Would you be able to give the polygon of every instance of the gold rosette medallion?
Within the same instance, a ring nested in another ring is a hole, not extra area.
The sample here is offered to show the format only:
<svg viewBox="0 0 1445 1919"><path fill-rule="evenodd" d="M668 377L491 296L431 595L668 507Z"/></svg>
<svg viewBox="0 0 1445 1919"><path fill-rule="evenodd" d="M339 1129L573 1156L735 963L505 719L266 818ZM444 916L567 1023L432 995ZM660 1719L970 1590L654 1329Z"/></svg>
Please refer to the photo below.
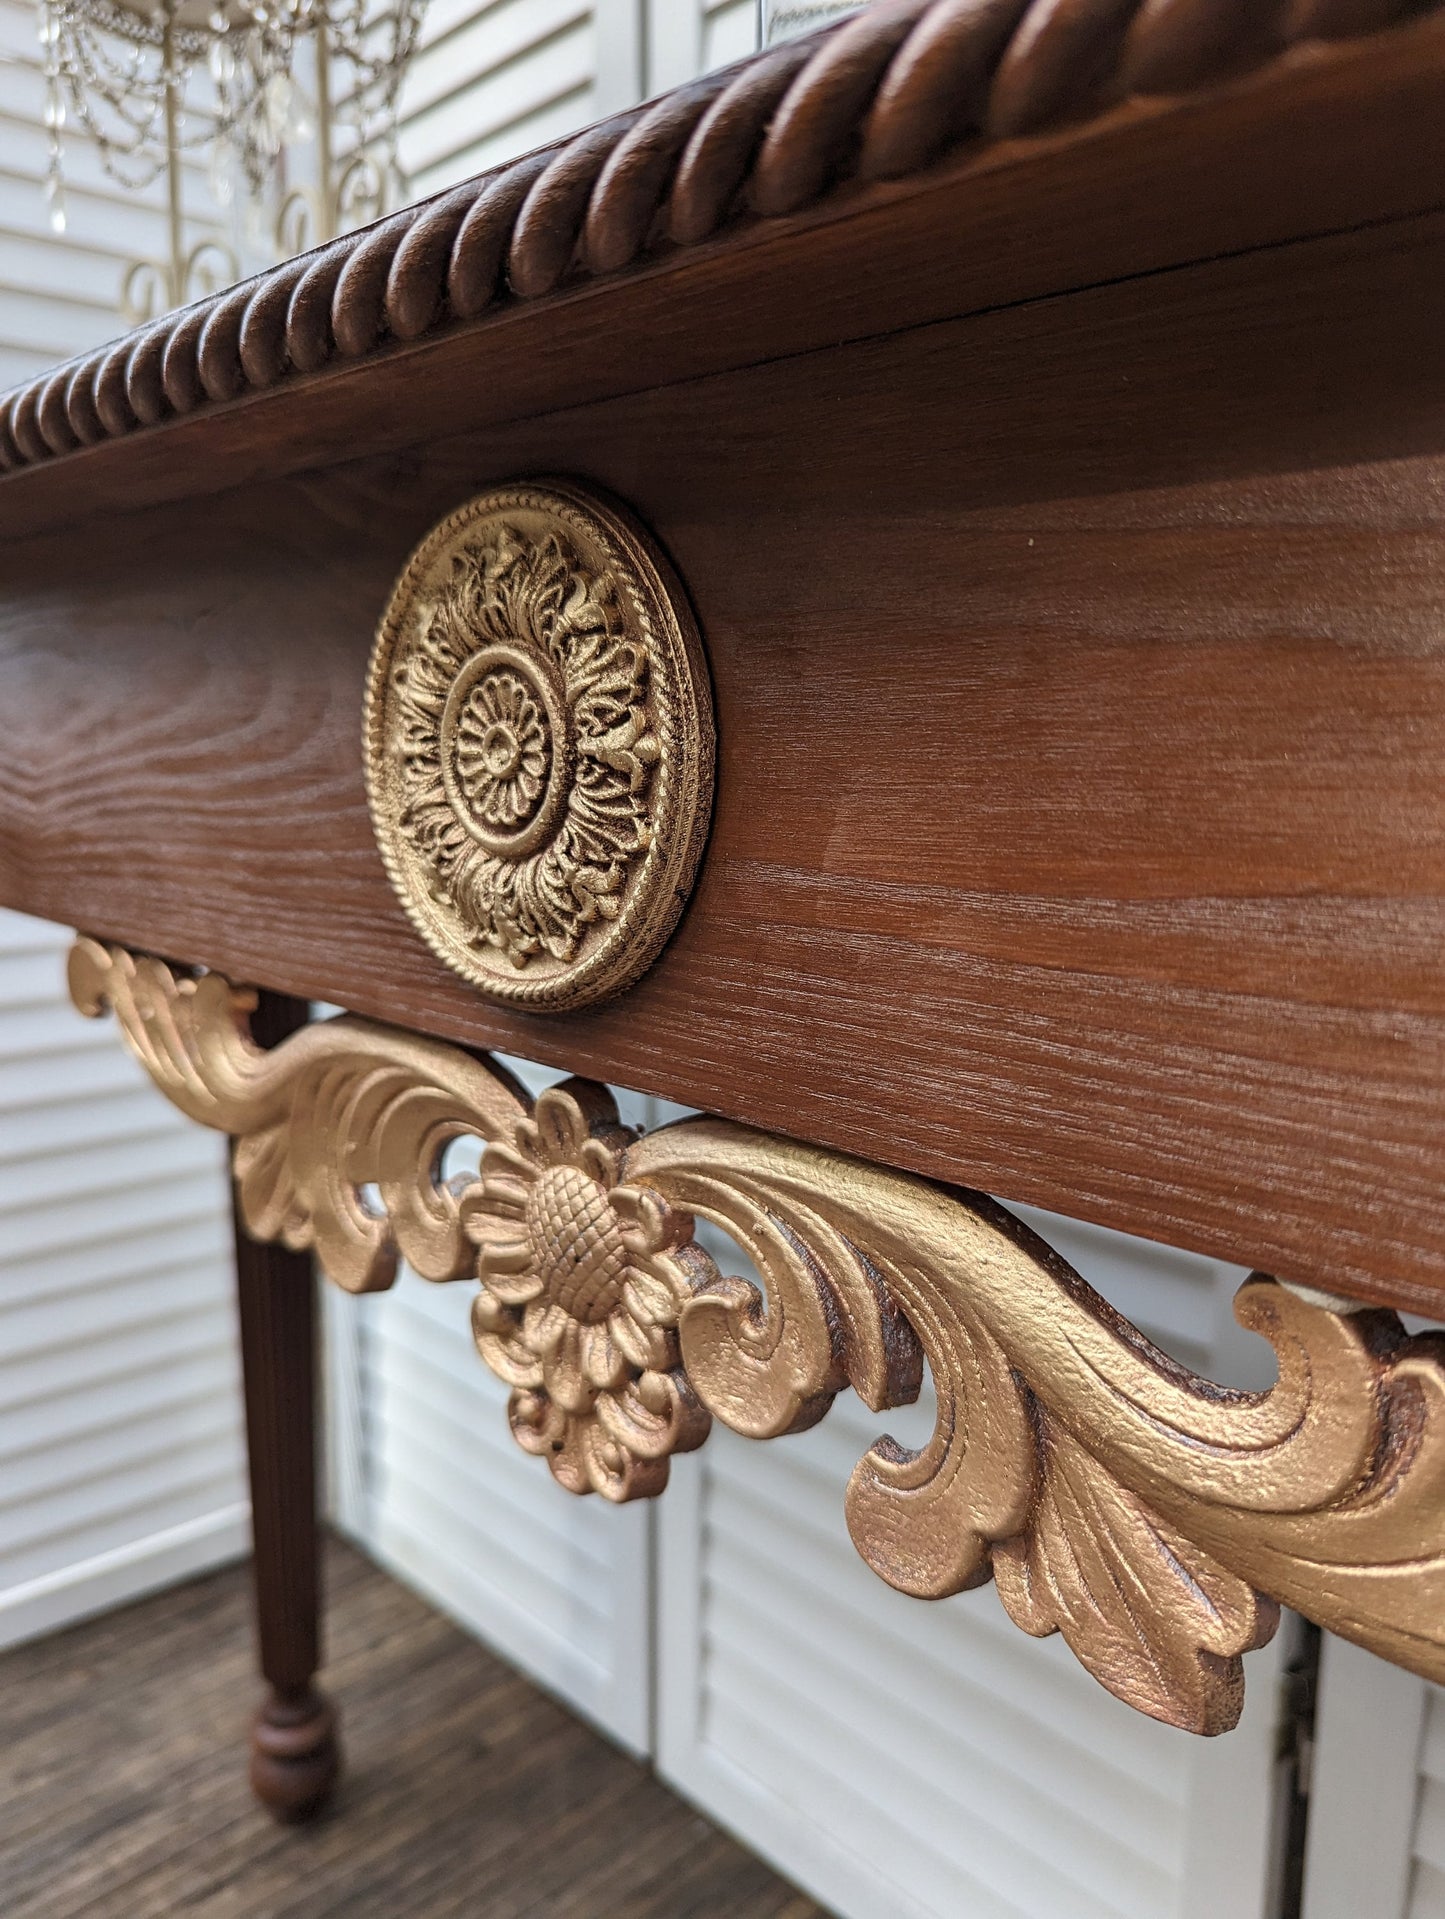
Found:
<svg viewBox="0 0 1445 1919"><path fill-rule="evenodd" d="M491 997L543 1011L578 1007L612 996L633 982L656 958L676 924L699 866L710 816L715 753L710 688L700 642L679 583L649 536L618 507L569 485L503 487L478 496L437 526L415 550L392 595L373 650L366 695L365 766L374 832L392 884L419 933L445 962Z"/></svg>

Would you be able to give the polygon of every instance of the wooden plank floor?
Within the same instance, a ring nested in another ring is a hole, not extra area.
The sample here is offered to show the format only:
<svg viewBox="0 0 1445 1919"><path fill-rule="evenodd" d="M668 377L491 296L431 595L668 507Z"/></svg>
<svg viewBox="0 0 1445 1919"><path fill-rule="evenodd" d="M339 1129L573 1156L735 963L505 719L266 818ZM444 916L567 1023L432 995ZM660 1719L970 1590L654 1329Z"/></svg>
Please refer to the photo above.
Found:
<svg viewBox="0 0 1445 1919"><path fill-rule="evenodd" d="M0 1657L0 1913L7 1919L141 1919L182 1914L218 1919L693 1919L826 1919L822 1912L616 1750L349 1548L330 1550L327 1686L341 1703L349 1766L333 1813L312 1828L281 1830L253 1806L244 1782L243 1719L254 1696L246 1567L231 1569Z"/></svg>

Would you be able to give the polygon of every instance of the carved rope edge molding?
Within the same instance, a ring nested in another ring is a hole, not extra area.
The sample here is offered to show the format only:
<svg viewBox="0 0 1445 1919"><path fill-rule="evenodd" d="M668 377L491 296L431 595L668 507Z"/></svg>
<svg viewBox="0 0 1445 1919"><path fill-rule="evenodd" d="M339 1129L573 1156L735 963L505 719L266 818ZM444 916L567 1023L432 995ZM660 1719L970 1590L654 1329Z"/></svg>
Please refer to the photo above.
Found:
<svg viewBox="0 0 1445 1919"><path fill-rule="evenodd" d="M23 467L323 368L479 316L507 298L533 300L577 279L618 273L654 252L699 244L746 216L788 215L821 201L848 180L877 181L916 174L965 141L999 141L1086 119L1136 95L1187 96L1222 78L1259 69L1301 43L1349 40L1442 8L1442 0L947 0L880 0L856 15L702 78L194 304L15 389L0 403L0 471Z"/></svg>
<svg viewBox="0 0 1445 1919"><path fill-rule="evenodd" d="M849 1533L872 1570L904 1593L936 1599L994 1580L1013 1622L1036 1637L1060 1631L1086 1669L1129 1705L1193 1732L1216 1734L1235 1724L1243 1701L1242 1654L1272 1636L1279 1602L1428 1679L1445 1682L1445 1338L1406 1335L1395 1314L1301 1295L1257 1274L1240 1289L1236 1315L1275 1347L1280 1378L1264 1395L1230 1391L1193 1375L1157 1350L1035 1235L990 1199L713 1118L688 1119L641 1136L622 1126L604 1089L573 1080L532 1102L503 1070L465 1051L346 1014L306 1028L266 1053L248 1035L252 993L81 937L70 954L70 992L84 1013L114 1011L130 1046L160 1088L189 1118L232 1135L240 1212L255 1236L314 1250L327 1275L354 1293L389 1286L403 1257L427 1279L479 1278L472 1319L481 1356L509 1386L512 1431L569 1489L623 1500L662 1492L671 1454L700 1446L714 1416L747 1437L770 1438L813 1425L848 1385L877 1412L916 1398L926 1357L939 1399L935 1432L916 1453L882 1437L856 1467L845 1494ZM756 1264L766 1288L723 1276L693 1236L697 1217L721 1227ZM444 1149L460 1136L484 1142L480 1177L442 1181Z"/></svg>

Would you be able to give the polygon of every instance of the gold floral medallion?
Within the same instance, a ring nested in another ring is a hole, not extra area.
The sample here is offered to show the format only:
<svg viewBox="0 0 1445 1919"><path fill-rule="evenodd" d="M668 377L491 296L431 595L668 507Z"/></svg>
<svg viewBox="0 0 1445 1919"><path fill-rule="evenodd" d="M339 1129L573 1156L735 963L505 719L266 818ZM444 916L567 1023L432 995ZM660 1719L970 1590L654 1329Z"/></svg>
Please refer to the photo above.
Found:
<svg viewBox="0 0 1445 1919"><path fill-rule="evenodd" d="M618 508L568 485L504 487L477 497L434 529L415 551L392 595L372 654L366 699L365 764L374 831L393 886L420 934L449 965L492 997L542 1009L572 1008L612 996L648 968L671 934L696 874L709 822L713 774L712 703L703 652L680 586L646 533Z"/></svg>

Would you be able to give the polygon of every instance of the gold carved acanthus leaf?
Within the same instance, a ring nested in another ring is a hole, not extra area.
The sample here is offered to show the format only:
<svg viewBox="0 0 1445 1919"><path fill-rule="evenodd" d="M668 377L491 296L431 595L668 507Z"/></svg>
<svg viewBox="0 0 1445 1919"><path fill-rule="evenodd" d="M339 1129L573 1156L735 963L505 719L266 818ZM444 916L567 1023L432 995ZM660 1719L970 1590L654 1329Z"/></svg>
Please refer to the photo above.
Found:
<svg viewBox="0 0 1445 1919"><path fill-rule="evenodd" d="M1239 1655L1271 1637L1278 1601L1430 1678L1445 1679L1445 1350L1435 1337L1407 1338L1393 1313L1332 1311L1258 1275L1241 1288L1235 1314L1276 1349L1279 1382L1265 1395L1232 1392L1193 1375L1153 1347L1028 1228L987 1198L714 1120L696 1120L650 1134L632 1153L627 1174L723 1227L758 1263L768 1297L735 1282L688 1305L680 1327L684 1367L703 1404L734 1429L767 1438L808 1417L845 1381L878 1411L906 1396L917 1365L886 1335L880 1292L916 1335L933 1373L940 1413L931 1441L915 1453L883 1437L857 1466L845 1498L850 1532L862 1556L889 1584L922 1597L942 1597L994 1577L1009 1615L1028 1633L1061 1632L1083 1664L1113 1691L1152 1715L1208 1733L1234 1723L1243 1694Z"/></svg>
<svg viewBox="0 0 1445 1919"><path fill-rule="evenodd" d="M243 1218L256 1237L314 1251L328 1276L350 1292L389 1288L401 1257L430 1279L458 1278L469 1270L471 1256L455 1191L438 1177L443 1153L458 1137L501 1138L525 1115L525 1097L508 1074L450 1046L345 1016L307 1027L270 1052L253 1044L248 1023L256 996L211 972L192 978L159 961L81 937L70 951L69 984L73 1001L87 1014L114 1011L129 1045L159 1087L187 1117L233 1136L233 1166Z"/></svg>
<svg viewBox="0 0 1445 1919"><path fill-rule="evenodd" d="M936 1428L917 1450L882 1436L857 1465L844 1496L850 1534L867 1564L902 1592L937 1599L994 1579L1011 1619L1034 1636L1060 1632L1088 1670L1131 1706L1199 1733L1227 1730L1242 1706L1242 1654L1270 1637L1280 1603L1430 1679L1445 1682L1445 1346L1438 1335L1409 1337L1391 1312L1350 1309L1255 1276L1239 1292L1236 1315L1275 1349L1278 1381L1267 1393L1235 1392L1196 1376L1153 1347L1037 1236L988 1198L706 1117L639 1135L621 1126L604 1090L573 1081L529 1103L511 1080L460 1050L343 1015L260 1052L245 1034L246 994L83 939L71 958L72 991L84 1011L113 1007L134 1050L182 1111L234 1135L241 1210L254 1233L315 1247L324 1269L353 1291L389 1283L400 1253L431 1278L478 1277L473 1326L483 1359L509 1384L512 1431L568 1488L621 1500L660 1492L670 1456L701 1444L714 1417L746 1436L769 1439L812 1425L846 1387L879 1413L917 1397L926 1359L937 1392ZM762 1283L722 1275L694 1234L707 1219L750 1256ZM445 1145L464 1134L484 1142L480 1177L448 1185L440 1175Z"/></svg>

